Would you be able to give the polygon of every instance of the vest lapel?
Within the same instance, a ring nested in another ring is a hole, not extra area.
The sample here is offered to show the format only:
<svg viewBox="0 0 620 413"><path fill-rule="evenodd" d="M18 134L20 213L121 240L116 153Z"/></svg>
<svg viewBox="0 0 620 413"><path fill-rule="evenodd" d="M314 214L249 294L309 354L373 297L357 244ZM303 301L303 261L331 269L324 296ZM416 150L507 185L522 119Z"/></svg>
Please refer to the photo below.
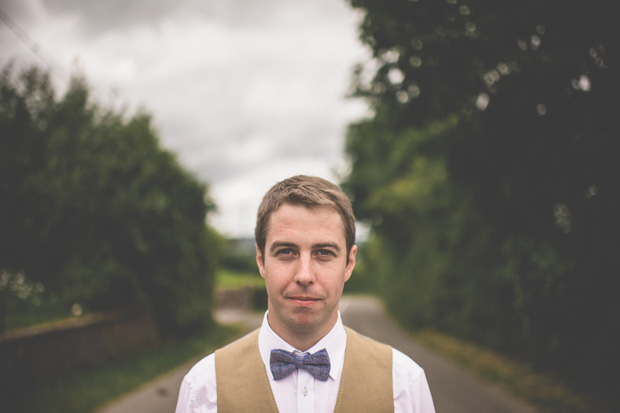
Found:
<svg viewBox="0 0 620 413"><path fill-rule="evenodd" d="M215 365L217 385L217 404L219 413L235 412L246 412L269 413L278 412L277 407L261 357L258 345L258 329L247 336L215 352Z"/></svg>
<svg viewBox="0 0 620 413"><path fill-rule="evenodd" d="M347 341L342 375L335 408L336 413L383 412L394 412L392 378L392 348L362 336L345 326L347 333ZM273 413L278 411L265 368L261 358L258 343L259 329L245 337L215 352L215 365L217 385L217 401L219 413L242 412Z"/></svg>
<svg viewBox="0 0 620 413"><path fill-rule="evenodd" d="M339 413L360 412L394 412L392 373L392 350L390 346L377 342L362 336L350 329L345 327L347 334L347 342L342 375L335 408L335 412Z"/></svg>

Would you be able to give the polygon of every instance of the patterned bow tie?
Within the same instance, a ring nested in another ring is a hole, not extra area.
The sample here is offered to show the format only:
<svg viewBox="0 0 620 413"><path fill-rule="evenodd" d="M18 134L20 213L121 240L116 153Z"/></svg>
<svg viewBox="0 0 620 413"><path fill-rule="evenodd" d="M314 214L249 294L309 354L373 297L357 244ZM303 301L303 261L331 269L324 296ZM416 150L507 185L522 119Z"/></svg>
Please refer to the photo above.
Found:
<svg viewBox="0 0 620 413"><path fill-rule="evenodd" d="M331 365L327 351L323 349L313 354L305 353L306 354L296 353L292 353L279 349L271 350L270 363L270 367L275 380L279 380L286 377L297 369L304 369L310 373L313 377L321 381L327 381Z"/></svg>

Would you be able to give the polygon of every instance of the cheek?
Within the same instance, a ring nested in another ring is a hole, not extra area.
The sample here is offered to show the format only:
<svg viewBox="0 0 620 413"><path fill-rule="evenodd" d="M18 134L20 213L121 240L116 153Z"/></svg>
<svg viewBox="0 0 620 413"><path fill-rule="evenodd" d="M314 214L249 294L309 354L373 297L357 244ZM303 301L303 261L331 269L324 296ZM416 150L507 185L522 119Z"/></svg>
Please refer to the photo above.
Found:
<svg viewBox="0 0 620 413"><path fill-rule="evenodd" d="M261 274L265 280L265 283L275 287L286 282L286 272L283 267L274 263L266 263L262 270Z"/></svg>

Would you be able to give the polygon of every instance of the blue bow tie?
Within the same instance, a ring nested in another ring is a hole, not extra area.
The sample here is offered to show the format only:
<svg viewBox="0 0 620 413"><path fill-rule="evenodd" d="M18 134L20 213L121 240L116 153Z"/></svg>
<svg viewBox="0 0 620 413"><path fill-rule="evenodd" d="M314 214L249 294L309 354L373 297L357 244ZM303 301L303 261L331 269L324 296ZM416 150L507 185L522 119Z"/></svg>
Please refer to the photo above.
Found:
<svg viewBox="0 0 620 413"><path fill-rule="evenodd" d="M270 367L275 380L279 380L286 377L294 371L301 368L306 370L315 378L321 381L327 381L331 365L327 351L323 349L313 354L305 353L306 354L296 353L292 353L279 349L271 350L270 363Z"/></svg>

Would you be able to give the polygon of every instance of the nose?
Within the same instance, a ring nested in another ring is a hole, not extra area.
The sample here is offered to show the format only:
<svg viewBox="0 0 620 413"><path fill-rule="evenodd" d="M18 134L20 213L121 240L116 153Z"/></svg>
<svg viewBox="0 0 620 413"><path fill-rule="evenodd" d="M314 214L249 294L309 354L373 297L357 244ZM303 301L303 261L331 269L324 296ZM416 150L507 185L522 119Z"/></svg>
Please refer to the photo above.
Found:
<svg viewBox="0 0 620 413"><path fill-rule="evenodd" d="M307 286L313 284L314 280L314 272L313 272L311 259L303 257L299 260L299 264L295 276L295 282L300 285Z"/></svg>

